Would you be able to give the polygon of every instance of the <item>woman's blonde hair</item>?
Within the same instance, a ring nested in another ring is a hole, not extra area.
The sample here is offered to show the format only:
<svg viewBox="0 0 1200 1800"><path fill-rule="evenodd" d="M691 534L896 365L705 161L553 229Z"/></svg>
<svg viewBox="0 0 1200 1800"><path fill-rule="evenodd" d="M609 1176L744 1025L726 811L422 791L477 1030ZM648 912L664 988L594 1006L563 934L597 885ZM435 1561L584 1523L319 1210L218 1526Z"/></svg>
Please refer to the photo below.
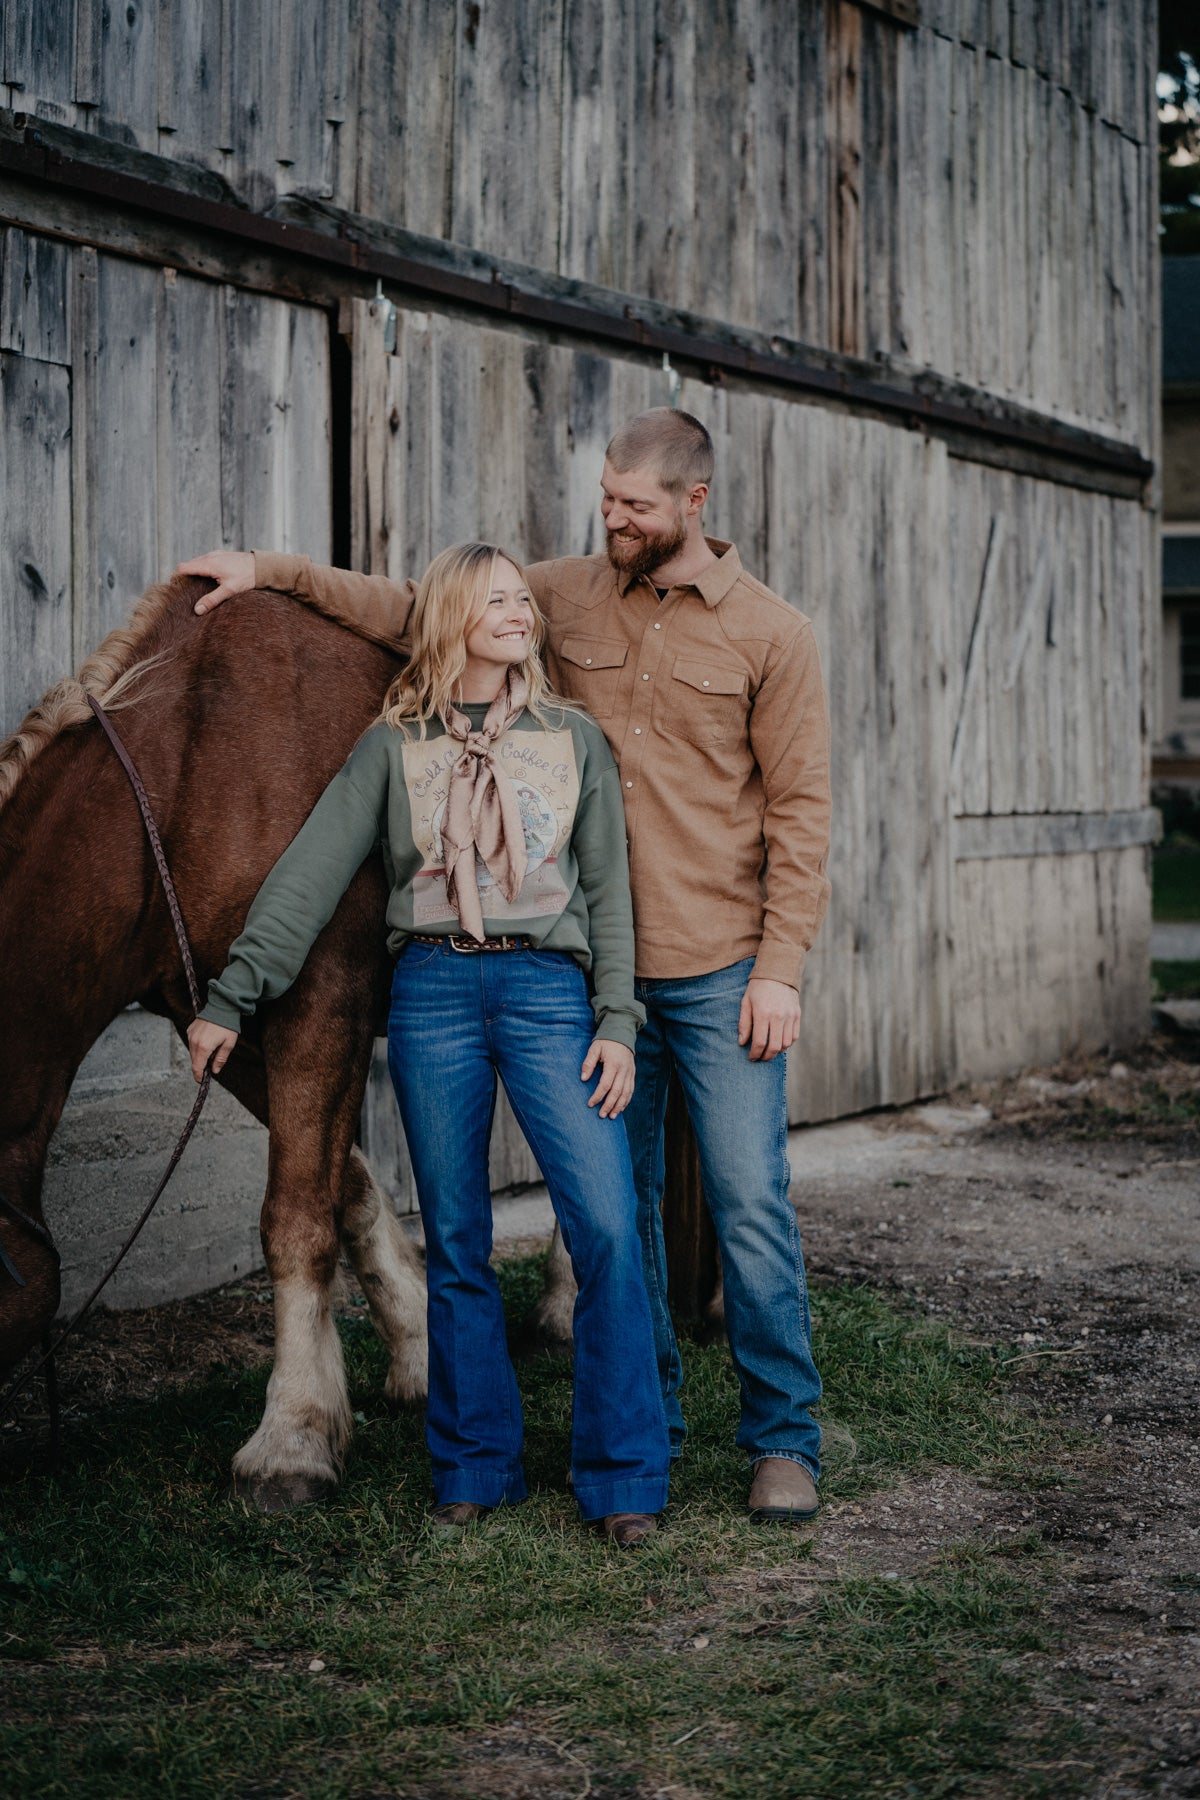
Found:
<svg viewBox="0 0 1200 1800"><path fill-rule="evenodd" d="M466 638L486 610L498 558L511 562L525 580L522 565L511 553L495 545L473 542L450 547L435 556L419 583L410 617L411 654L386 694L380 717L394 729L415 722L422 738L431 720L443 719L450 707L461 705L455 694L467 664ZM563 710L564 704L552 693L540 654L545 629L542 615L530 593L534 625L529 652L517 668L528 685L527 708L541 724L548 724L548 709Z"/></svg>

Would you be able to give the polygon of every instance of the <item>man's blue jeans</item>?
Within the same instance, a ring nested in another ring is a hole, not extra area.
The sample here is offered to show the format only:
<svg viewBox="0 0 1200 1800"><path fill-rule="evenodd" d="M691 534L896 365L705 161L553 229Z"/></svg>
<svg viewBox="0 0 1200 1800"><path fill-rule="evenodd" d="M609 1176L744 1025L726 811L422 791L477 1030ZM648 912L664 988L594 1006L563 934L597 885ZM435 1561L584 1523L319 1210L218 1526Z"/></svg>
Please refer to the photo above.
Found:
<svg viewBox="0 0 1200 1800"><path fill-rule="evenodd" d="M623 1123L589 1108L580 1069L596 1030L582 970L564 953L527 950L460 955L449 947L409 942L395 967L388 1034L389 1064L413 1165L426 1240L430 1369L427 1433L438 1504L466 1501L488 1506L524 1499L521 1404L508 1352L498 1283L489 1263L493 1233L487 1157L498 1074L545 1178L577 1281L572 1458L574 1493L584 1520L624 1511L656 1513L667 1503L668 1442L636 1222L637 1205Z"/></svg>
<svg viewBox="0 0 1200 1800"><path fill-rule="evenodd" d="M704 1193L714 1221L722 1259L726 1327L741 1394L741 1418L737 1441L750 1458L781 1457L799 1461L817 1478L821 1434L811 1412L822 1391L812 1353L806 1280L796 1215L789 1200L785 1055L757 1063L737 1041L740 1006L754 964L752 958L698 978L639 980L635 989L648 1014L637 1040L637 1090L625 1116L637 1185L644 1265L673 1454L678 1454L686 1431L678 1396L682 1370L667 1303L665 1251L660 1207L664 1184L664 1124L670 1068L678 1072L699 1149Z"/></svg>

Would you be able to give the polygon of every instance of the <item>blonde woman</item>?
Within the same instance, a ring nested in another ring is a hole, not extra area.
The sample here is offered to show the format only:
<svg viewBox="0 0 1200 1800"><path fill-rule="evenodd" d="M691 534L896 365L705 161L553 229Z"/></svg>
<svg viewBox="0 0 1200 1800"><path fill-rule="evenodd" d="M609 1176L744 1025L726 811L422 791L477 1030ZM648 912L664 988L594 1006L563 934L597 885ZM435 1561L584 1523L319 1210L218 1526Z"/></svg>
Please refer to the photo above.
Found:
<svg viewBox="0 0 1200 1800"><path fill-rule="evenodd" d="M189 1036L194 1070L224 1066L246 1015L294 982L315 939L365 857L380 845L389 879L388 944L396 958L389 1023L389 1062L413 1165L427 1246L430 1376L427 1427L438 1521L456 1528L524 1495L521 1412L491 1255L488 1147L498 1075L543 1172L578 1281L571 1478L581 1514L622 1547L642 1542L667 1498L668 1442L636 1223L636 1200L622 1113L633 1092L635 1033L645 1014L634 996L632 919L620 781L600 728L550 694L539 654L542 623L518 563L493 545L467 544L440 553L427 570L414 602L411 655L383 707L265 882Z"/></svg>

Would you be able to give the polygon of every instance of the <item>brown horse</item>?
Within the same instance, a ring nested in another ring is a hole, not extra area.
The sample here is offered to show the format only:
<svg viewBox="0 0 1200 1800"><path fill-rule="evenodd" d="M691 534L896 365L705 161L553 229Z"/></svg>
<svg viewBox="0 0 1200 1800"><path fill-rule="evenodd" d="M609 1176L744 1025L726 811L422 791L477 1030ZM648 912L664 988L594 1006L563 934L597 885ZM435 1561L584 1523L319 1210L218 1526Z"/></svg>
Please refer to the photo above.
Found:
<svg viewBox="0 0 1200 1800"><path fill-rule="evenodd" d="M0 1041L0 1195L44 1229L40 1191L48 1143L84 1053L122 1008L135 1001L186 1031L192 1012L166 907L132 792L84 697L91 692L112 711L146 785L176 881L201 983L222 968L259 884L375 712L397 666L395 656L266 591L197 619L192 604L208 583L180 580L146 593L125 628L111 634L74 680L60 682L0 748L0 953L4 966L5 1028ZM220 1080L270 1131L268 1184L261 1219L262 1243L275 1294L275 1361L262 1422L234 1459L234 1483L267 1511L317 1498L337 1484L352 1417L329 1295L342 1239L391 1356L386 1393L395 1402L418 1400L425 1392L424 1284L419 1259L353 1143L373 1039L386 1008L385 879L379 858L361 868L290 992L245 1033ZM39 1337L59 1305L55 1251L7 1208L0 1208L0 1243L27 1283L19 1288L0 1262L0 1368L13 1365Z"/></svg>

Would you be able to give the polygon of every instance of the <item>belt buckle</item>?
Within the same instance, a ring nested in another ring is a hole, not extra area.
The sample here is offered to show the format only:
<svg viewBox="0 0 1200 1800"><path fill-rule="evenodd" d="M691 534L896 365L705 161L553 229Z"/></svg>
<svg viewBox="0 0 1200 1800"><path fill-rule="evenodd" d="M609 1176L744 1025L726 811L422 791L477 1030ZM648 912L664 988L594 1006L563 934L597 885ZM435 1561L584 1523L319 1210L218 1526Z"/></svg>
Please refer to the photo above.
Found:
<svg viewBox="0 0 1200 1800"><path fill-rule="evenodd" d="M448 934L447 941L453 952L460 954L470 954L477 953L480 946L470 939L460 934Z"/></svg>

